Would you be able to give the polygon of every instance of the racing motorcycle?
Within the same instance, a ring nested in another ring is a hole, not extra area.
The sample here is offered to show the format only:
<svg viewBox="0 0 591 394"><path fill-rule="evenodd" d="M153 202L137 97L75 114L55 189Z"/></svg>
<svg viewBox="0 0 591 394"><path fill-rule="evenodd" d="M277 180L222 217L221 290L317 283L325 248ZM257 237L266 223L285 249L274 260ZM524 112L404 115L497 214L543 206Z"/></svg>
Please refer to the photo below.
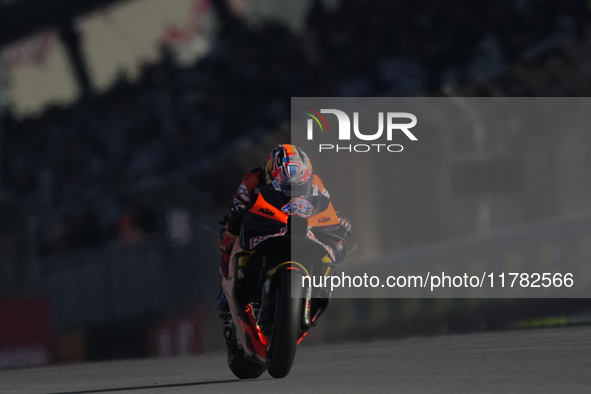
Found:
<svg viewBox="0 0 591 394"><path fill-rule="evenodd" d="M258 378L266 369L273 378L282 378L288 375L294 360L297 346L327 307L330 293L325 289L311 286L311 281L302 278L329 275L335 264L341 262L345 256L347 230L340 225L340 219L328 196L318 193L318 188L304 188L305 193L298 192L297 187L279 185L276 181L259 189L255 202L243 209L240 234L232 250L227 278L222 278L222 286L231 310L221 315L224 325L223 331L227 346L227 362L235 376L241 379Z"/></svg>

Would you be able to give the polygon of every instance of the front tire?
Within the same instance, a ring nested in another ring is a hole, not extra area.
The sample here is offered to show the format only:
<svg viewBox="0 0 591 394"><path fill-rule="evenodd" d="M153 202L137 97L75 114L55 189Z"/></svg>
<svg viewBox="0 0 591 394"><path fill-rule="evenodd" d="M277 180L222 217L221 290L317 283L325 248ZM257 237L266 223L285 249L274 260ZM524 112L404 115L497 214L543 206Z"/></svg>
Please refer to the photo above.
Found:
<svg viewBox="0 0 591 394"><path fill-rule="evenodd" d="M270 345L267 356L267 369L270 375L275 378L283 378L289 374L294 361L301 325L303 301L303 290L302 288L300 296L292 298L291 286L292 284L292 275L288 272L282 272L277 282L278 286L276 293L274 326L270 338Z"/></svg>

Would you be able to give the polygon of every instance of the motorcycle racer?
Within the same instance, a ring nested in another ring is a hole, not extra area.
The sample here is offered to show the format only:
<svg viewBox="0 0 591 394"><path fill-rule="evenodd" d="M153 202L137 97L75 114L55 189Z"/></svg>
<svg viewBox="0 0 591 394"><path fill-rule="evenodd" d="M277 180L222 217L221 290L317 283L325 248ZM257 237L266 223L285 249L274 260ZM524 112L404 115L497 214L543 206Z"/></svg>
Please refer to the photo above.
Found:
<svg viewBox="0 0 591 394"><path fill-rule="evenodd" d="M255 168L247 173L240 184L226 213L219 223L223 225L218 242L221 252L221 260L219 268L220 275L227 279L230 256L233 247L240 232L241 216L246 206L255 202L259 187L275 182L277 186L292 192L306 192L319 193L329 198L329 194L319 176L313 174L311 162L306 153L298 146L287 144L281 144L274 147L263 166ZM228 303L223 292L219 292L218 301L218 308L222 311L229 311ZM351 225L349 220L339 214L340 224L351 235Z"/></svg>

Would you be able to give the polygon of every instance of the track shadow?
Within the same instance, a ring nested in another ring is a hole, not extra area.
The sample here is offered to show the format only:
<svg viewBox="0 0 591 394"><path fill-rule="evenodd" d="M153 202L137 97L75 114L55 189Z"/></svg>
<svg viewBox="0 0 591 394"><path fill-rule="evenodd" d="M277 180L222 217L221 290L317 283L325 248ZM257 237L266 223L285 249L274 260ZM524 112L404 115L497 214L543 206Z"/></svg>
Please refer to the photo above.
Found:
<svg viewBox="0 0 591 394"><path fill-rule="evenodd" d="M74 391L56 392L49 394L89 394L112 393L120 392L124 391L143 390L171 388L179 387L200 386L213 385L218 384L235 383L240 382L245 380L235 379L225 380L209 381L186 383L168 384L125 387L114 388L98 389L78 391ZM261 380L260 378L255 380Z"/></svg>

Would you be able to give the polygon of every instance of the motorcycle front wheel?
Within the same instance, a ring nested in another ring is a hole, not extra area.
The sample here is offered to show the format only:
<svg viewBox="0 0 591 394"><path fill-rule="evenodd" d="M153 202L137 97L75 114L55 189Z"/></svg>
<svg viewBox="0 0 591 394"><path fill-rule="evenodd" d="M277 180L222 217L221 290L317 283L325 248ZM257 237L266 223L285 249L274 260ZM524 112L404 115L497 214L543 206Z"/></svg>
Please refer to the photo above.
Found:
<svg viewBox="0 0 591 394"><path fill-rule="evenodd" d="M301 294L292 296L292 274L288 271L276 274L280 276L277 281L275 301L275 310L273 328L269 340L269 348L267 354L267 369L270 375L275 378L282 378L288 375L292 367L295 356L301 325L304 291L301 287ZM293 290L299 289L299 286Z"/></svg>

